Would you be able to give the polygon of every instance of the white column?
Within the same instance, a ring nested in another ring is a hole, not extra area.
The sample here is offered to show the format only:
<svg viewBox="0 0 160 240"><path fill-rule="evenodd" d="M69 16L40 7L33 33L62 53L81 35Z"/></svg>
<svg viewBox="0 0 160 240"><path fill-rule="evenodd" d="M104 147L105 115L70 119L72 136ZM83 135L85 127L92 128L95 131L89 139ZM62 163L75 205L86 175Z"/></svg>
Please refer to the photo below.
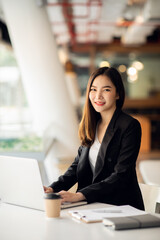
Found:
<svg viewBox="0 0 160 240"><path fill-rule="evenodd" d="M65 80L65 74L59 59L56 44L51 30L51 26L49 22L45 7L38 7L35 0L1 0L3 9L13 46L20 69L24 86L29 103L33 113L34 121L37 130L44 133L47 128L49 128L48 132L56 137L60 143L59 148L55 148L55 155L73 153L77 152L77 148L79 144L78 135L78 121L69 97Z"/></svg>

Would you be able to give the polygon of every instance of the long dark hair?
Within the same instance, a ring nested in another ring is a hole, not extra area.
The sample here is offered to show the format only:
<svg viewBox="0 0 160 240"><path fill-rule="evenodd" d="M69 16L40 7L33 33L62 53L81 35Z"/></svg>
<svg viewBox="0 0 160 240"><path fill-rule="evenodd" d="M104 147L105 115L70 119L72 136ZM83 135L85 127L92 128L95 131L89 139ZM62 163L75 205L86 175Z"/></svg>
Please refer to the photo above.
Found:
<svg viewBox="0 0 160 240"><path fill-rule="evenodd" d="M116 101L116 107L120 109L122 108L124 102L125 96L124 86L122 80L120 73L114 68L112 66L111 68L107 67L103 67L98 69L90 76L88 83L86 93L86 98L82 119L80 123L79 130L79 135L81 142L82 145L89 146L93 143L95 136L96 126L99 119L101 118L100 113L96 112L91 103L89 97L90 90L93 82L95 78L101 75L107 76L112 82L114 85L116 89L116 93L117 93L119 97Z"/></svg>

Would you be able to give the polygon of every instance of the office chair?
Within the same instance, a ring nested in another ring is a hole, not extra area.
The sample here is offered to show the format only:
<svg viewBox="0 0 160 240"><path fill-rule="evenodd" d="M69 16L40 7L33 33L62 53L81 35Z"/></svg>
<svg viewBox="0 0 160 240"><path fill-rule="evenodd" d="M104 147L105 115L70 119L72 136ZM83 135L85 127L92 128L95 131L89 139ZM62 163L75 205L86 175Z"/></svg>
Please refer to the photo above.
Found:
<svg viewBox="0 0 160 240"><path fill-rule="evenodd" d="M139 183L140 188L141 190L144 203L145 207L145 211L149 213L160 213L160 186L148 185L147 184Z"/></svg>
<svg viewBox="0 0 160 240"><path fill-rule="evenodd" d="M144 160L139 162L139 169L144 182L145 183L151 185L155 185L160 186L160 175L159 171L160 167L160 160Z"/></svg>

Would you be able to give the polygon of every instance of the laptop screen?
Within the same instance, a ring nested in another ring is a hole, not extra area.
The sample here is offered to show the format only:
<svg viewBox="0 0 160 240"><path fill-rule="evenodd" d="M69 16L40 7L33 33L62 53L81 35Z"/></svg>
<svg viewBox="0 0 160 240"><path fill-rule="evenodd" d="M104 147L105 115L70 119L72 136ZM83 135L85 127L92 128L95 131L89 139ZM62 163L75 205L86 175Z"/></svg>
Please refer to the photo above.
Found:
<svg viewBox="0 0 160 240"><path fill-rule="evenodd" d="M0 198L2 202L30 208L41 210L44 210L44 193L43 186L40 173L38 162L36 159L23 158L17 157L4 156L0 156ZM81 202L71 203L65 203L61 206L61 210L62 209L79 206L87 204L86 200Z"/></svg>
<svg viewBox="0 0 160 240"><path fill-rule="evenodd" d="M31 208L35 209L44 210L44 202L43 198L44 192L42 183L38 164L37 160L33 159L5 156L0 156L0 197L2 202L8 203Z"/></svg>

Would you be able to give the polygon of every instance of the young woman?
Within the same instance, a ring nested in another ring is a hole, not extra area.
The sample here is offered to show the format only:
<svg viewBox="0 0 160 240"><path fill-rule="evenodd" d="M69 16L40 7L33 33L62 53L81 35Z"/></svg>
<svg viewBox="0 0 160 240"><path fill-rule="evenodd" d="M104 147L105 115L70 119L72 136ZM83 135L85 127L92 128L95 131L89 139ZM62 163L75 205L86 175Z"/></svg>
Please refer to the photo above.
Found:
<svg viewBox="0 0 160 240"><path fill-rule="evenodd" d="M67 201L74 202L83 200L87 200L88 203L95 202L99 202L116 205L123 205L127 204L143 210L144 208L142 197L137 180L136 171L135 169L136 161L139 151L141 139L141 128L139 122L130 116L121 111L123 105L125 96L124 88L120 74L115 68L102 67L95 71L91 76L88 83L86 95L86 99L83 116L79 128L79 134L81 142L77 157L65 173L59 177L58 181L54 182L48 187L44 187L45 193L54 192L59 192L62 198L62 201ZM71 187L77 182L78 184L77 193L71 193L67 191Z"/></svg>

